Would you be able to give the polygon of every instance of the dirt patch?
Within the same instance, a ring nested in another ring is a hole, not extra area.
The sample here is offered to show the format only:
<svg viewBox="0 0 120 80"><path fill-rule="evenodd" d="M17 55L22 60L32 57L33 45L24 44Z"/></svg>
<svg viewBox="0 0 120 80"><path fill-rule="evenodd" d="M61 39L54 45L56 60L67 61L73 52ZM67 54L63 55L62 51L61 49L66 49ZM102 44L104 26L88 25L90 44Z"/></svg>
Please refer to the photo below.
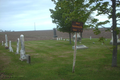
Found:
<svg viewBox="0 0 120 80"><path fill-rule="evenodd" d="M11 61L10 57L2 56L0 56L0 60L2 61L2 64L7 65L11 62Z"/></svg>
<svg viewBox="0 0 120 80"><path fill-rule="evenodd" d="M60 55L62 56L57 56L60 57L67 57L69 56Z"/></svg>

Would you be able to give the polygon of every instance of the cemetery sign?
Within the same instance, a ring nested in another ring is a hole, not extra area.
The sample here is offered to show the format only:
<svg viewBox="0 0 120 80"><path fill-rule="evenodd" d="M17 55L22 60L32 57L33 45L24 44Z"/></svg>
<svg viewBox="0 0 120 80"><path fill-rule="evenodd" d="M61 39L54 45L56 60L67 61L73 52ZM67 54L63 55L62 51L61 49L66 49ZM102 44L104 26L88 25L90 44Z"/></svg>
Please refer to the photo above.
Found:
<svg viewBox="0 0 120 80"><path fill-rule="evenodd" d="M72 32L83 32L83 23L81 22L72 22Z"/></svg>

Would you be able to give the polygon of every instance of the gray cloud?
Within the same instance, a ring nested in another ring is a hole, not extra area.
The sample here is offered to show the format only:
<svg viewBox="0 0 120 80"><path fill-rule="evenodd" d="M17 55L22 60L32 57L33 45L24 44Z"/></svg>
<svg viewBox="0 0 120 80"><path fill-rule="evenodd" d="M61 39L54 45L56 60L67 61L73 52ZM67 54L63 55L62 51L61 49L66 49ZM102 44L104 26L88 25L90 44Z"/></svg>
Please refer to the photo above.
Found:
<svg viewBox="0 0 120 80"><path fill-rule="evenodd" d="M19 26L23 26L24 28L20 30L27 30L27 27L24 26L31 26L31 23L35 23L34 22L38 23L38 27L39 26L41 25L39 22L45 23L45 22L49 23L49 25L52 25L48 27L46 24L44 25L42 25L42 26L46 27L42 29L52 29L52 28L56 26L52 23L52 19L50 18L50 14L49 9L54 8L54 6L53 2L50 1L52 0L0 0L0 28L4 30L7 29L5 30L9 29L9 31L12 27L13 30L17 30L16 26L19 27ZM43 28L39 28L41 29Z"/></svg>

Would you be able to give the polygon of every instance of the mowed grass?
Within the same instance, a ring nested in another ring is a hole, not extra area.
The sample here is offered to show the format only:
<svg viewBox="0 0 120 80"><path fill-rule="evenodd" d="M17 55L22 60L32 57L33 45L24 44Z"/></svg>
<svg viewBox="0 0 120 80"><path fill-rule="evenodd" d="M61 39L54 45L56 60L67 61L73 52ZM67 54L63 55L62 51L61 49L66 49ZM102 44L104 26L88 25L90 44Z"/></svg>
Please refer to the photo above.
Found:
<svg viewBox="0 0 120 80"><path fill-rule="evenodd" d="M107 41L105 41L106 46L101 44L102 43L98 42L98 39L91 39L93 40L85 39L83 38L80 44L79 42L78 45L83 44L87 46L89 48L87 49L77 50L76 60L75 69L75 73L72 73L73 57L74 49L73 51L72 47L74 44L75 43L69 44L69 42L67 41L61 41L51 40L31 41L27 41L25 42L25 46L26 54L29 54L31 57L31 64L26 63L26 61L20 61L19 59L20 55L19 54L15 54L16 50L16 42L12 42L12 46L14 51L14 53L10 52L4 48L5 47L0 45L0 79L19 80L120 80L120 45L118 46L117 63L117 67L111 67L112 59L112 49L108 49L112 47L113 46L109 44L110 40L109 38ZM92 43L95 42L95 44Z"/></svg>

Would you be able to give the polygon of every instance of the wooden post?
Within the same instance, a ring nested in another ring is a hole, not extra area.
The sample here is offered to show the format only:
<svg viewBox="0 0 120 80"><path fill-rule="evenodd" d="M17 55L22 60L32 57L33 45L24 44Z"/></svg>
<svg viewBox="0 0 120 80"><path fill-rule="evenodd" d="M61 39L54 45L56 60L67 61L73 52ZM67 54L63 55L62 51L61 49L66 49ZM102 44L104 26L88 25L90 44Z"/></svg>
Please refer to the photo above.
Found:
<svg viewBox="0 0 120 80"><path fill-rule="evenodd" d="M76 51L77 39L77 33L75 31L76 36L75 37L75 43L74 50L73 63L73 68L72 72L74 73L75 69L75 65L76 57L76 53L77 49Z"/></svg>
<svg viewBox="0 0 120 80"><path fill-rule="evenodd" d="M26 55L27 59L27 63L29 63L30 65L31 61L30 55Z"/></svg>

